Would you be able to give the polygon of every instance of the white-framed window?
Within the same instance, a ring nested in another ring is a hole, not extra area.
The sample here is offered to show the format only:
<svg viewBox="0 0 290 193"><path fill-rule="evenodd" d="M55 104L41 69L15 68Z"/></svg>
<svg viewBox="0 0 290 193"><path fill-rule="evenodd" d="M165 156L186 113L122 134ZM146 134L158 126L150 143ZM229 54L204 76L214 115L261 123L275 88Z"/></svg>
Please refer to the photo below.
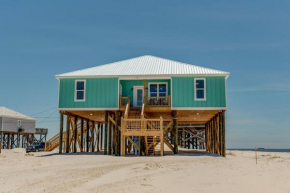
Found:
<svg viewBox="0 0 290 193"><path fill-rule="evenodd" d="M149 83L149 96L152 97L166 97L168 94L168 86L167 82L160 82L156 83Z"/></svg>
<svg viewBox="0 0 290 193"><path fill-rule="evenodd" d="M85 102L86 92L86 80L76 80L75 83L75 102Z"/></svg>
<svg viewBox="0 0 290 193"><path fill-rule="evenodd" d="M195 101L205 101L206 99L206 78L195 78L194 81L194 89Z"/></svg>

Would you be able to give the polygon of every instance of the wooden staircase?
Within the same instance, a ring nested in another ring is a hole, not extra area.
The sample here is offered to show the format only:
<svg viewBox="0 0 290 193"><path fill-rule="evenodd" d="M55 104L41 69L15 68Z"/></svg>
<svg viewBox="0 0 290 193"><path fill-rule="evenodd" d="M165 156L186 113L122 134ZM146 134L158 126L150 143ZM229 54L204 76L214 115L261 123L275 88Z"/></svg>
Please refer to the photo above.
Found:
<svg viewBox="0 0 290 193"><path fill-rule="evenodd" d="M163 120L161 116L160 119L146 119L144 114L145 104L142 105L142 109L140 108L130 108L129 101L126 107L124 117L121 122L121 155L125 156L125 146L124 146L126 139L136 148L140 151L139 144L135 144L130 138L134 136L141 137L146 140L144 140L145 151L145 155L155 155L156 147L158 144L160 148L160 154L162 157L164 149L163 132Z"/></svg>
<svg viewBox="0 0 290 193"><path fill-rule="evenodd" d="M46 147L45 151L51 151L58 147L60 143L60 135L59 133L57 134L50 139L46 141ZM77 137L79 140L79 136L81 135L81 125L80 122L77 126ZM65 142L66 140L66 131L64 131L63 134L63 141L61 142ZM85 133L87 129L85 125L84 128L84 133ZM70 134L70 139L72 138Z"/></svg>
<svg viewBox="0 0 290 193"><path fill-rule="evenodd" d="M131 108L128 116L128 119L140 119L141 117L141 108Z"/></svg>

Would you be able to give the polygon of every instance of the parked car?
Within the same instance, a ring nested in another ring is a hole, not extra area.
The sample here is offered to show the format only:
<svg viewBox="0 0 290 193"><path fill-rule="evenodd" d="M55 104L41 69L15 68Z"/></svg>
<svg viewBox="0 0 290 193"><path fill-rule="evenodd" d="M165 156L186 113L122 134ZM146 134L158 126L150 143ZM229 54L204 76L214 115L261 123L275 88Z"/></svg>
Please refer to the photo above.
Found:
<svg viewBox="0 0 290 193"><path fill-rule="evenodd" d="M45 143L43 142L33 142L31 145L26 148L26 153L31 152L35 152L44 151L45 149Z"/></svg>

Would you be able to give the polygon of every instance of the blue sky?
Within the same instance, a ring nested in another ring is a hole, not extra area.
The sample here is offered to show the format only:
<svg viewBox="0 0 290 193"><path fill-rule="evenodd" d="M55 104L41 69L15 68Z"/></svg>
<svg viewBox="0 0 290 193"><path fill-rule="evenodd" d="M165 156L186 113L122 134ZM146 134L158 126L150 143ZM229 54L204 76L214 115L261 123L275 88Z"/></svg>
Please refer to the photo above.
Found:
<svg viewBox="0 0 290 193"><path fill-rule="evenodd" d="M144 55L153 55L179 61L231 72L231 76L228 81L227 148L252 148L256 146L272 148L290 148L290 21L290 1L262 1L162 1L69 1L1 1L0 6L0 104L28 115L33 115L37 118L39 127L49 127L51 136L57 133L59 128L57 106L57 82L53 75Z"/></svg>

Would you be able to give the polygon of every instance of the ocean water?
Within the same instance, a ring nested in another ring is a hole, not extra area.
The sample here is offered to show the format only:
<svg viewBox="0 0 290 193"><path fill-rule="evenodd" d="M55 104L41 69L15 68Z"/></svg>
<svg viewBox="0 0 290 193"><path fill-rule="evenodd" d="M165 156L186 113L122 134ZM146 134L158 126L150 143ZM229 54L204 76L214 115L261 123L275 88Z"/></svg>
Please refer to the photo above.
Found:
<svg viewBox="0 0 290 193"><path fill-rule="evenodd" d="M283 152L290 153L290 149L257 149L258 152ZM255 149L226 149L228 150L232 150L247 151L255 151Z"/></svg>

